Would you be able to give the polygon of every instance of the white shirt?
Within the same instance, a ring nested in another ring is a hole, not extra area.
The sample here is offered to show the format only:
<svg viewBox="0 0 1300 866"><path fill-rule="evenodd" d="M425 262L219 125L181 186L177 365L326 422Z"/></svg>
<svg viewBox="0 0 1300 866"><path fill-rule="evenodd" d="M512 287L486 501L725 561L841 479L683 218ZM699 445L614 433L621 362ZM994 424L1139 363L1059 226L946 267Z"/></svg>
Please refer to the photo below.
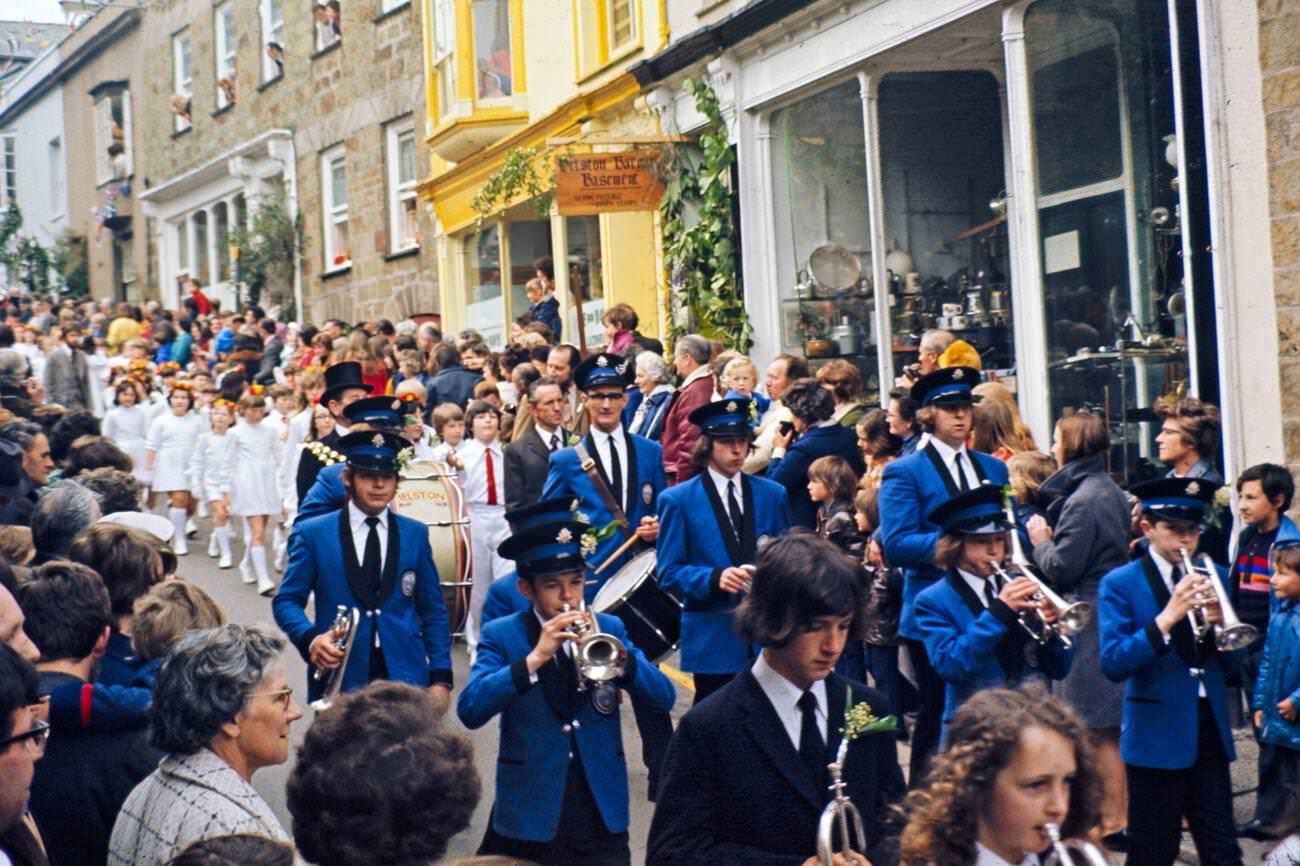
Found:
<svg viewBox="0 0 1300 866"><path fill-rule="evenodd" d="M974 866L1040 866L1040 861L1037 855L1032 853L1027 853L1022 861L1014 864L1010 863L1000 856L976 841L977 851L977 859Z"/></svg>
<svg viewBox="0 0 1300 866"><path fill-rule="evenodd" d="M728 510L728 484L734 485L735 498L740 514L744 515L743 491L741 485L741 472L729 479L720 473L710 464L706 470L718 493L719 498L723 505L724 511Z"/></svg>
<svg viewBox="0 0 1300 866"><path fill-rule="evenodd" d="M984 579L958 568L958 573L966 583L974 592L986 609L990 606L985 594L985 589L986 583L994 578Z"/></svg>
<svg viewBox="0 0 1300 866"><path fill-rule="evenodd" d="M1148 554L1154 563L1166 588L1172 596L1174 588L1173 576L1174 565L1153 550L1148 547ZM1198 675L1198 693L1200 698L1207 698L1207 692L1204 684ZM1163 635L1166 646L1171 642L1172 632ZM1193 676L1197 675L1194 669Z"/></svg>
<svg viewBox="0 0 1300 866"><path fill-rule="evenodd" d="M549 453L553 450L551 446L552 437L558 437L555 451L565 447L565 437L559 428L549 429L534 418L534 429L537 435L541 440Z"/></svg>
<svg viewBox="0 0 1300 866"><path fill-rule="evenodd" d="M457 454L464 467L461 477L467 504L476 505L489 504L486 454L491 453L493 464L493 480L496 491L495 504L504 507L506 502L504 487L505 464L500 443L494 439L488 446L475 439L466 439L457 450Z"/></svg>
<svg viewBox="0 0 1300 866"><path fill-rule="evenodd" d="M369 516L358 508L353 502L349 501L348 506L349 520L355 549L358 561L364 564L365 549L369 533L369 527L365 521ZM388 530L388 517L389 513L387 509L377 516L379 522L376 527L379 539L381 571L385 562Z"/></svg>
<svg viewBox="0 0 1300 866"><path fill-rule="evenodd" d="M753 665L751 671L764 693L775 710L796 752L799 748L802 728L802 711L797 704L804 692L775 670L768 664L764 653L760 653ZM823 742L827 742L828 720L828 707L825 680L818 680L809 687L817 702L816 716Z"/></svg>
<svg viewBox="0 0 1300 866"><path fill-rule="evenodd" d="M627 488L629 477L629 457L623 428L620 423L611 434L594 428L589 431L595 442L599 458L612 487L613 481L613 464L610 455L611 447L617 451L620 467L621 489L613 491L621 506L627 502Z"/></svg>
<svg viewBox="0 0 1300 866"><path fill-rule="evenodd" d="M958 482L958 477L954 462L958 454L962 455L962 468L967 481L967 489L973 489L981 485L981 481L976 473L971 455L963 444L960 448L954 449L936 437L931 436L929 441L935 448L942 460L954 482L961 486Z"/></svg>

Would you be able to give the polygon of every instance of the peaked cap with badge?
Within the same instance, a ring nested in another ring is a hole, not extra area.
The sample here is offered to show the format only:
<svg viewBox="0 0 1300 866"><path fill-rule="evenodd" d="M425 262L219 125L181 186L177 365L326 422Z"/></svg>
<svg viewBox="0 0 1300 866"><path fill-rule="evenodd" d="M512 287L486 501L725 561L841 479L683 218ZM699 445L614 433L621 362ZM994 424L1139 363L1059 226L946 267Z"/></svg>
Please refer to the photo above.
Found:
<svg viewBox="0 0 1300 866"><path fill-rule="evenodd" d="M1140 500L1143 512L1168 520L1202 523L1210 519L1216 494L1220 485L1204 478L1176 477L1166 477L1136 484L1129 488L1129 492Z"/></svg>
<svg viewBox="0 0 1300 866"><path fill-rule="evenodd" d="M920 378L913 386L910 393L911 398L921 406L933 405L948 406L968 405L981 399L971 391L981 380L980 371L972 367L956 366L941 369Z"/></svg>
<svg viewBox="0 0 1300 866"><path fill-rule="evenodd" d="M625 388L632 383L634 373L631 363L623 356L606 352L602 352L590 356L580 363L574 372L573 377L576 386L584 392L603 385Z"/></svg>

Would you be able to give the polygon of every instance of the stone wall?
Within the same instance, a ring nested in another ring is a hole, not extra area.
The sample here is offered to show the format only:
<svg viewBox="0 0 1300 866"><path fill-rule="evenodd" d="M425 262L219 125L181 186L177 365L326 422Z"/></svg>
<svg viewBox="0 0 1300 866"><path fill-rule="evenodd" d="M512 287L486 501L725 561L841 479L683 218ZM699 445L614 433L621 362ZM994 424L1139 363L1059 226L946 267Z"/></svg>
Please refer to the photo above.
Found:
<svg viewBox="0 0 1300 866"><path fill-rule="evenodd" d="M416 312L437 312L436 270L430 241L414 252L390 256L384 136L385 124L407 117L413 118L416 130L418 175L428 174L428 155L423 143L424 117L422 6L417 0L380 15L380 0L342 0L342 41L317 53L311 10L315 0L284 0L285 56L283 77L261 83L261 53L264 43L256 1L236 0L236 105L222 112L216 109L213 0L174 0L154 5L145 24L149 93L137 110L144 140L143 153L152 182L161 184L211 160L270 129L287 129L294 134L299 205L304 227L303 282L305 317L313 322L330 315L352 321L383 316L398 317ZM342 143L346 145L352 268L323 277L320 151ZM193 80L193 127L182 134L173 134L170 104L172 74L171 35L188 25L191 37ZM420 237L433 238L433 219L421 205Z"/></svg>

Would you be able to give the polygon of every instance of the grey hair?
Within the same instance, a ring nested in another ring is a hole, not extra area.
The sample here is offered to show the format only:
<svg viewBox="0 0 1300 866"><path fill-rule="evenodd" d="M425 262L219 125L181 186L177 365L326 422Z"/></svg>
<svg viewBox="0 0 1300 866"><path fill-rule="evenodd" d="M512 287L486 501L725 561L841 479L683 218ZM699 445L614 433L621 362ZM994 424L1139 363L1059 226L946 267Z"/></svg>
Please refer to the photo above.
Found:
<svg viewBox="0 0 1300 866"><path fill-rule="evenodd" d="M955 337L951 332L940 329L929 329L922 334L919 348L921 352L941 354L954 342Z"/></svg>
<svg viewBox="0 0 1300 866"><path fill-rule="evenodd" d="M711 346L708 340L699 335L690 334L677 339L674 348L674 356L687 355L698 363L703 364L707 363L711 356Z"/></svg>
<svg viewBox="0 0 1300 866"><path fill-rule="evenodd" d="M639 372L643 372L658 384L667 384L671 379L671 373L665 359L660 355L651 351L642 351L636 357L636 368Z"/></svg>
<svg viewBox="0 0 1300 866"><path fill-rule="evenodd" d="M231 623L220 627L190 632L174 645L165 658L156 678L151 715L150 742L154 747L171 754L188 755L208 746L220 731L222 725L234 719L285 647L285 640L272 626L261 624L244 625Z"/></svg>
<svg viewBox="0 0 1300 866"><path fill-rule="evenodd" d="M0 386L15 387L20 387L30 374L30 365L28 359L17 351L7 350L0 352Z"/></svg>
<svg viewBox="0 0 1300 866"><path fill-rule="evenodd" d="M65 558L75 537L95 523L102 515L98 499L94 493L76 480L64 479L46 488L37 503L31 517L32 542L36 551L47 556Z"/></svg>
<svg viewBox="0 0 1300 866"><path fill-rule="evenodd" d="M23 419L17 419L1 426L0 427L0 438L19 446L25 452L32 447L36 436L45 435L45 429L35 422Z"/></svg>

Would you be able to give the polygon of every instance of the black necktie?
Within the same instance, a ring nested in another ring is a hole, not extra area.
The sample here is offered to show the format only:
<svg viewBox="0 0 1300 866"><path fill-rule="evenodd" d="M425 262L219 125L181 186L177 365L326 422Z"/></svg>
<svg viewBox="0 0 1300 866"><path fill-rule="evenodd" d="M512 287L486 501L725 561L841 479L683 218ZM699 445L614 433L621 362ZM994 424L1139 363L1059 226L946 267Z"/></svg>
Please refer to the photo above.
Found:
<svg viewBox="0 0 1300 866"><path fill-rule="evenodd" d="M553 432L550 439L550 452L554 453L559 447L559 437L558 432Z"/></svg>
<svg viewBox="0 0 1300 866"><path fill-rule="evenodd" d="M622 469L621 464L613 435L608 435L607 440L610 454L611 480L614 496L621 506L624 504Z"/></svg>
<svg viewBox="0 0 1300 866"><path fill-rule="evenodd" d="M817 701L811 690L804 692L797 703L802 716L799 750L800 756L808 770L815 786L823 798L827 783L828 768L825 743L816 717Z"/></svg>
<svg viewBox="0 0 1300 866"><path fill-rule="evenodd" d="M954 458L954 467L957 483L960 491L965 492L971 489L966 477L964 470L962 458L962 452L958 451Z"/></svg>
<svg viewBox="0 0 1300 866"><path fill-rule="evenodd" d="M382 583L382 566L379 533L377 528L379 521L378 517L369 516L364 520L368 527L368 532L366 541L362 566L364 573L373 579L377 587Z"/></svg>
<svg viewBox="0 0 1300 866"><path fill-rule="evenodd" d="M741 538L743 519L739 503L736 496L734 478L727 481L727 504L728 512L734 533L738 542Z"/></svg>
<svg viewBox="0 0 1300 866"><path fill-rule="evenodd" d="M985 579L984 584L984 593L987 604L990 608L992 604L998 597L999 589L996 577L990 577Z"/></svg>

